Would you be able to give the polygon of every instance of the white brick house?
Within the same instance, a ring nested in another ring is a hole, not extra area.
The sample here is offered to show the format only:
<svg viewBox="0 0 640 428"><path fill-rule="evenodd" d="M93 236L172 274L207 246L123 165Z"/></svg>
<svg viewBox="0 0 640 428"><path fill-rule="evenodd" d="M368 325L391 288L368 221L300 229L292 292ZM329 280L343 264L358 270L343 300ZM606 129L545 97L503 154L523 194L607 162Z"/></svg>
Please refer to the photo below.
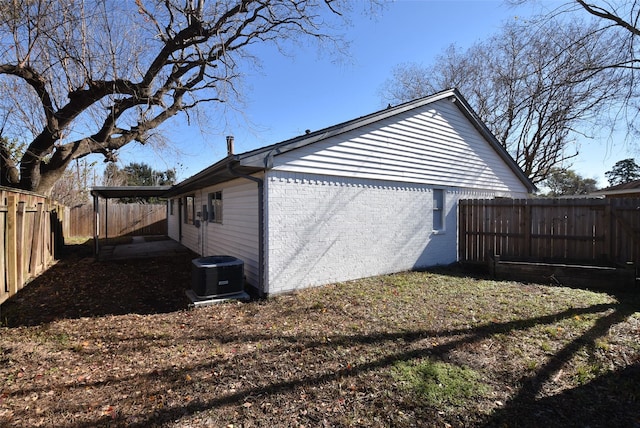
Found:
<svg viewBox="0 0 640 428"><path fill-rule="evenodd" d="M501 197L525 197L535 188L455 89L436 94L246 153L230 155L171 189L169 193L169 236L202 255L227 254L244 260L247 282L264 295L335 282L455 262L457 257L457 200L462 199Z"/></svg>

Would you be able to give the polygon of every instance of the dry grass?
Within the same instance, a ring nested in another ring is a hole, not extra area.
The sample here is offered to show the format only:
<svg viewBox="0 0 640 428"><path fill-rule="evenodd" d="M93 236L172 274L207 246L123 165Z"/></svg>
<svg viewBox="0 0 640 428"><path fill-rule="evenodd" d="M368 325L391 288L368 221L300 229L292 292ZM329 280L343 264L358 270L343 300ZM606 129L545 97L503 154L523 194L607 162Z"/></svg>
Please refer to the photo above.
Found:
<svg viewBox="0 0 640 428"><path fill-rule="evenodd" d="M5 326L0 331L0 375L4 381L0 395L0 425L7 426L91 427L96 426L182 427L319 426L640 426L640 319L638 295L613 295L582 290L479 279L454 272L404 273L332 285L245 304L231 303L188 311L183 293L189 282L189 255L181 259L140 260L117 263L97 263L83 258L60 263L1 308ZM456 388L437 394L455 382ZM469 388L469 395L455 392Z"/></svg>

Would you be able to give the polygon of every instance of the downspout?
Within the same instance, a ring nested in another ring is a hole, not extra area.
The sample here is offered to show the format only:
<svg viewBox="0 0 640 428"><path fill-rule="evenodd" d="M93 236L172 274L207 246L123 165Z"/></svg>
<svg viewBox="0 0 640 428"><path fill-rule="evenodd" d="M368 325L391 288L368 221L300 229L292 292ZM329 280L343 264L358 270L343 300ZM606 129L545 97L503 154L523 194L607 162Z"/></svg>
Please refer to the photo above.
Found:
<svg viewBox="0 0 640 428"><path fill-rule="evenodd" d="M265 253L264 248L264 231L265 227L264 214L264 180L250 175L244 174L234 170L231 162L228 162L227 167L230 174L236 177L244 178L257 183L258 189L258 204L259 226L259 244L258 278L259 282L258 287L259 296L263 297L265 293L264 288ZM227 137L227 141L229 152L229 158L233 155L232 151L233 147L233 137Z"/></svg>

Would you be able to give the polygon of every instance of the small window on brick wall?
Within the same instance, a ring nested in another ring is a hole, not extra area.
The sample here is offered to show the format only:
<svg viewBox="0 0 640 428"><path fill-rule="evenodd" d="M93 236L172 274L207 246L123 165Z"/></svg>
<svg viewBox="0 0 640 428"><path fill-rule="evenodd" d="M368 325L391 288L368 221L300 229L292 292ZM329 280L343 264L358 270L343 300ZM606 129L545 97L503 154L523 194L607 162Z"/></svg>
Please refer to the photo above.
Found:
<svg viewBox="0 0 640 428"><path fill-rule="evenodd" d="M209 193L208 198L208 218L209 222L218 223L222 223L222 210L223 206L222 191L216 191L218 192Z"/></svg>
<svg viewBox="0 0 640 428"><path fill-rule="evenodd" d="M444 189L433 189L433 231L444 231L445 227L445 211L444 207L445 207L444 193Z"/></svg>

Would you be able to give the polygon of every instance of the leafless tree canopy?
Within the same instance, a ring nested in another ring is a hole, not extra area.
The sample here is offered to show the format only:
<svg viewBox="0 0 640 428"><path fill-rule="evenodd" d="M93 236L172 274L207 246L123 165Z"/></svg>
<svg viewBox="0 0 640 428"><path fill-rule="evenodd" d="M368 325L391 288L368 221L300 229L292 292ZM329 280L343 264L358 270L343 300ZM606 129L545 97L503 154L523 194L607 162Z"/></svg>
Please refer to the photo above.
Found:
<svg viewBox="0 0 640 428"><path fill-rule="evenodd" d="M255 43L277 43L309 37L317 41L339 42L339 38L331 36L330 22L350 5L344 0L138 0L134 2L113 0L11 0L0 3L0 86L3 96L0 102L0 140L27 142L27 150L14 154L2 144L0 148L0 184L47 193L72 160L94 153L101 153L107 161L113 159L118 149L133 141L144 143L155 129L172 116L189 110L204 102L224 102L234 95L233 83L241 74L240 61L246 57L246 48Z"/></svg>
<svg viewBox="0 0 640 428"><path fill-rule="evenodd" d="M594 1L580 0L568 0L538 18L542 22L552 19L570 20L582 17L591 17L594 21L594 30L584 35L584 39L607 39L610 51L618 53L607 61L589 66L592 73L605 72L611 69L616 69L625 74L627 79L627 86L620 91L622 96L617 108L617 121L627 130L627 137L637 137L640 133L637 123L640 113L640 105L638 101L637 79L640 68L640 53L638 49L638 39L640 35L640 3L636 0L598 0ZM516 4L527 3L535 3L535 0L507 0L508 3Z"/></svg>
<svg viewBox="0 0 640 428"><path fill-rule="evenodd" d="M624 74L615 69L603 70L600 66L619 59L620 53L610 48L611 35L597 32L597 27L580 22L569 24L550 21L543 25L520 22L508 24L498 34L463 51L451 45L431 66L425 67L413 64L399 66L383 90L383 96L391 102L400 102L450 87L457 87L468 99L479 115L535 184L544 180L554 167L558 167L577 154L573 144L577 132L583 132L593 126L602 126L605 116L601 114L619 99L622 90L628 82ZM598 37L586 37L595 33Z"/></svg>
<svg viewBox="0 0 640 428"><path fill-rule="evenodd" d="M585 12L591 16L597 18L598 23L597 30L587 36L596 36L601 32L614 33L618 36L612 41L611 48L622 51L622 55L615 61L600 65L604 68L611 68L640 69L640 59L636 43L640 33L640 3L636 0L599 0L595 1L583 0L570 0L544 15L543 19L549 19L568 14L581 14ZM535 0L507 0L508 3L519 4L531 2Z"/></svg>

